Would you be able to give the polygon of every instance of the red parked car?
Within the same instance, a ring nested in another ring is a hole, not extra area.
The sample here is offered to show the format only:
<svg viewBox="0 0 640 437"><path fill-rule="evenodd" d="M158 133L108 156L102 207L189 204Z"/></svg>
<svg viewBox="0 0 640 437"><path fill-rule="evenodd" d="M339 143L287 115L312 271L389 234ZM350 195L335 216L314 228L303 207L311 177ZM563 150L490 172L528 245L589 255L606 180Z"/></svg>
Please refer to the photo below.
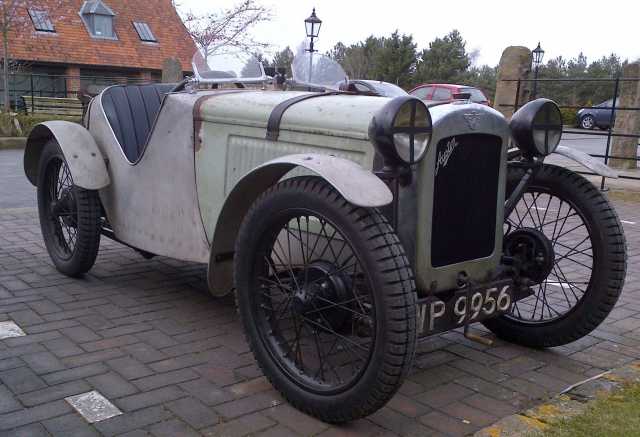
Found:
<svg viewBox="0 0 640 437"><path fill-rule="evenodd" d="M446 84L422 84L417 86L408 93L427 102L450 102L456 99L456 94L470 94L470 98L472 102L486 105L490 104L489 100L482 91L476 88L464 85Z"/></svg>

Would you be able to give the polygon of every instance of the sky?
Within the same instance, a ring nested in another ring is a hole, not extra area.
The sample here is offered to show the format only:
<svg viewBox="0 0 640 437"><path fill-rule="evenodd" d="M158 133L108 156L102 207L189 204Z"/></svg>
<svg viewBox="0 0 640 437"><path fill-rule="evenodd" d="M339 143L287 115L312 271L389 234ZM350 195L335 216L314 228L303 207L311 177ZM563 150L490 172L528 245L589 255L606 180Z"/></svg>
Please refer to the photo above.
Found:
<svg viewBox="0 0 640 437"><path fill-rule="evenodd" d="M590 61L615 52L624 59L635 60L640 59L640 2L636 0L545 0L527 1L469 0L429 1L393 0L389 1L337 0L263 0L262 4L270 8L273 14L272 20L257 26L253 32L256 39L272 44L272 53L289 45L294 48L305 38L304 21L315 6L317 15L323 22L316 48L321 52L329 51L339 40L348 45L362 40L370 35L387 36L397 29L402 33L412 34L419 49L426 48L434 38L443 36L453 29L458 29L466 41L468 51L478 50L479 54L475 64L497 65L503 49L510 45L522 45L533 49L539 41L545 52L545 61L560 55L566 58L575 57L582 51ZM230 7L240 0L178 0L181 8L196 12Z"/></svg>

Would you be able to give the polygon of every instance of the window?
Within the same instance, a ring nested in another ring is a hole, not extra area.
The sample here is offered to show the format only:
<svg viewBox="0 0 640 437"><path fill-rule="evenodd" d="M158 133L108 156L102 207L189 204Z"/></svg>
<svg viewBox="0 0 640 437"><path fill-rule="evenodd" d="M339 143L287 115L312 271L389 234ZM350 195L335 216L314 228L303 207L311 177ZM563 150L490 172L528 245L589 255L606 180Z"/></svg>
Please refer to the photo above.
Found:
<svg viewBox="0 0 640 437"><path fill-rule="evenodd" d="M451 100L452 98L452 93L450 89L445 88L441 87L437 87L433 95L433 100L438 101L442 101Z"/></svg>
<svg viewBox="0 0 640 437"><path fill-rule="evenodd" d="M51 32L55 33L54 27L49 17L47 12L39 10L29 9L28 11L33 24L36 31Z"/></svg>
<svg viewBox="0 0 640 437"><path fill-rule="evenodd" d="M148 24L144 22L132 22L141 40L145 42L158 42L151 30Z"/></svg>
<svg viewBox="0 0 640 437"><path fill-rule="evenodd" d="M433 87L423 87L417 89L412 92L412 95L420 99L424 100L428 98L432 92L433 91Z"/></svg>
<svg viewBox="0 0 640 437"><path fill-rule="evenodd" d="M113 21L115 16L114 12L100 0L86 0L80 11L80 14L87 29L92 36L98 38L113 39L117 39L114 29Z"/></svg>

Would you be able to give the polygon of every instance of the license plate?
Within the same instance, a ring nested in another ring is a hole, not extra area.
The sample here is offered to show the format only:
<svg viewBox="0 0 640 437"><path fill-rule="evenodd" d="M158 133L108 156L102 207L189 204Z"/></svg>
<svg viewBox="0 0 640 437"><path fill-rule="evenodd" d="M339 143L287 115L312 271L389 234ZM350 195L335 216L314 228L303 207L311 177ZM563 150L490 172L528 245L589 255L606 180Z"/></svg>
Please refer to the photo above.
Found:
<svg viewBox="0 0 640 437"><path fill-rule="evenodd" d="M432 296L418 300L417 311L417 321L418 335L426 336L456 328L467 324L481 321L508 312L514 301L514 289L511 281L502 281L483 287L459 290L453 293L449 293L448 297L444 299L440 296Z"/></svg>

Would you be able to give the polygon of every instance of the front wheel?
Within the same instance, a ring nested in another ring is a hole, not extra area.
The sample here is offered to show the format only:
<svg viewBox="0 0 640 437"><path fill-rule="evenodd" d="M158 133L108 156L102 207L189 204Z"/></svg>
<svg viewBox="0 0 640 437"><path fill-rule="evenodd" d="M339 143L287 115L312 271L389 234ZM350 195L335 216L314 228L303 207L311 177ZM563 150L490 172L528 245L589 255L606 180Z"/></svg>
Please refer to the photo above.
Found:
<svg viewBox="0 0 640 437"><path fill-rule="evenodd" d="M39 163L39 168L37 192L40 223L45 244L51 259L58 270L63 274L74 277L84 274L93 266L98 252L100 240L100 225L101 207L98 192L76 186L64 156L57 142L51 140L45 144Z"/></svg>
<svg viewBox="0 0 640 437"><path fill-rule="evenodd" d="M532 264L530 277L536 277L533 295L515 303L507 314L483 323L501 339L531 347L552 347L570 343L590 333L604 320L616 304L624 283L626 268L626 244L621 224L613 207L598 189L582 176L563 168L545 164L505 223L505 252L527 250L538 242L537 248L531 253L541 261ZM512 191L524 173L518 169L509 169L508 191Z"/></svg>
<svg viewBox="0 0 640 437"><path fill-rule="evenodd" d="M584 115L580 120L580 127L584 129L590 130L594 128L595 126L595 121L592 115Z"/></svg>
<svg viewBox="0 0 640 437"><path fill-rule="evenodd" d="M293 406L326 422L345 422L369 415L384 405L398 389L411 366L416 342L416 294L412 271L397 236L379 211L352 206L326 182L316 177L302 177L283 181L267 191L256 201L243 222L236 245L235 274L239 312L252 350L265 375Z"/></svg>

